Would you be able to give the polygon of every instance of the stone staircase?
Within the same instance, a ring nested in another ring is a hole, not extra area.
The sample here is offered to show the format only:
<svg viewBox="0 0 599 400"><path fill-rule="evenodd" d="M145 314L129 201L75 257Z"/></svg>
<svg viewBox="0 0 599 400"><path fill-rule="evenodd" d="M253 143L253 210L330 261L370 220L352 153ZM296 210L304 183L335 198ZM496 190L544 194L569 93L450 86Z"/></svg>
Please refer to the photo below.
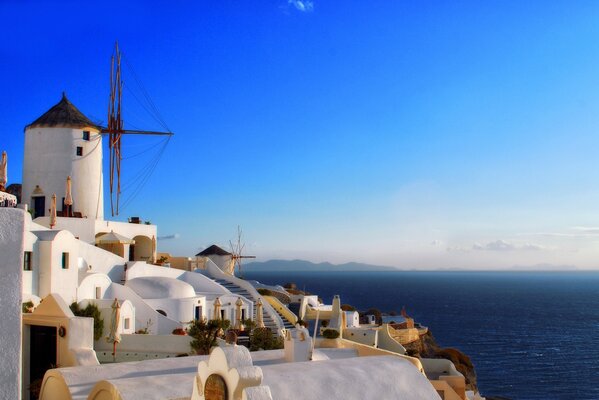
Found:
<svg viewBox="0 0 599 400"><path fill-rule="evenodd" d="M290 329L294 328L294 326L289 320L285 318L286 317L275 308L275 311L280 317L283 322L285 330L286 329Z"/></svg>
<svg viewBox="0 0 599 400"><path fill-rule="evenodd" d="M212 279L217 283L229 290L233 294L241 296L253 302L254 303L252 320L256 320L256 308L255 304L257 300L251 293L235 284L226 280L222 279ZM274 334L278 334L278 328L271 315L270 316L267 312L263 312L263 320L265 327L269 328ZM285 328L287 328L287 320L281 316L281 318L285 324ZM265 301L263 299L263 304Z"/></svg>

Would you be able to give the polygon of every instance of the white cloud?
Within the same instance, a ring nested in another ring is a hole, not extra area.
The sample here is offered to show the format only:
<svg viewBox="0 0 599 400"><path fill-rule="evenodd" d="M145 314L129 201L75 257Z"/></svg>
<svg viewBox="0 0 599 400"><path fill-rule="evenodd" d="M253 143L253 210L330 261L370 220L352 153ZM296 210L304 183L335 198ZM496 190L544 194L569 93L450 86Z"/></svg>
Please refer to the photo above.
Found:
<svg viewBox="0 0 599 400"><path fill-rule="evenodd" d="M586 234L599 234L599 227L590 227L578 226L577 227L573 227L570 229Z"/></svg>
<svg viewBox="0 0 599 400"><path fill-rule="evenodd" d="M313 2L310 0L288 0L288 4L293 6L298 10L302 12L309 12L313 11L314 7Z"/></svg>
<svg viewBox="0 0 599 400"><path fill-rule="evenodd" d="M472 247L473 250L492 251L516 251L520 250L531 251L537 251L546 249L544 246L532 243L516 244L502 240L497 240L495 241L486 243L486 244L475 243Z"/></svg>

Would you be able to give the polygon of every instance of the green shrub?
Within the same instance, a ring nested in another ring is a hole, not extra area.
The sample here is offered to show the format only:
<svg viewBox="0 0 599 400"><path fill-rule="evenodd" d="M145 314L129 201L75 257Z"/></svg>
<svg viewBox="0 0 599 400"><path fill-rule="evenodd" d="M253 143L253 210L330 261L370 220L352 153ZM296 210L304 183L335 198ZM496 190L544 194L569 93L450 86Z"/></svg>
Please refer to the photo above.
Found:
<svg viewBox="0 0 599 400"><path fill-rule="evenodd" d="M260 295L265 296L274 296L273 292L271 290L263 288L260 288L256 290Z"/></svg>
<svg viewBox="0 0 599 400"><path fill-rule="evenodd" d="M27 301L22 304L22 312L25 313L31 313L33 312L34 304L32 301Z"/></svg>
<svg viewBox="0 0 599 400"><path fill-rule="evenodd" d="M339 331L332 329L326 329L322 332L322 336L326 339L336 339L340 337Z"/></svg>
<svg viewBox="0 0 599 400"><path fill-rule="evenodd" d="M266 328L257 328L252 331L250 337L250 351L279 349L282 349L284 345L282 337L276 336L273 333L270 329L265 327Z"/></svg>
<svg viewBox="0 0 599 400"><path fill-rule="evenodd" d="M190 344L193 350L200 355L205 355L209 354L212 347L216 346L217 343L216 338L231 325L229 320L212 320L208 321L204 319L192 321L188 329L188 335L195 339Z"/></svg>
<svg viewBox="0 0 599 400"><path fill-rule="evenodd" d="M254 329L256 328L256 324L253 320L248 318L249 319L244 319L240 322L244 325L244 330L250 332Z"/></svg>
<svg viewBox="0 0 599 400"><path fill-rule="evenodd" d="M74 315L81 317L89 317L94 319L94 340L98 341L102 336L104 328L104 320L102 319L100 311L96 304L90 303L83 309L79 307L78 303L74 302L69 306Z"/></svg>

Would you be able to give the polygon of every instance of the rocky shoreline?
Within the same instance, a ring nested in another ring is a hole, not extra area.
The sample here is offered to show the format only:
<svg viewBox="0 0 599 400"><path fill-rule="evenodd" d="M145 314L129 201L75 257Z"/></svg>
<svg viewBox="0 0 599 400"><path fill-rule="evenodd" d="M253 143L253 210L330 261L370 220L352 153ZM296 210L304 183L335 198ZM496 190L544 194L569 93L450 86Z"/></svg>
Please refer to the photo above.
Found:
<svg viewBox="0 0 599 400"><path fill-rule="evenodd" d="M476 374L474 366L470 358L461 351L454 348L440 348L430 330L421 336L419 340L404 345L408 355L417 357L428 358L439 358L451 360L458 371L464 375L466 383L466 390L478 391Z"/></svg>

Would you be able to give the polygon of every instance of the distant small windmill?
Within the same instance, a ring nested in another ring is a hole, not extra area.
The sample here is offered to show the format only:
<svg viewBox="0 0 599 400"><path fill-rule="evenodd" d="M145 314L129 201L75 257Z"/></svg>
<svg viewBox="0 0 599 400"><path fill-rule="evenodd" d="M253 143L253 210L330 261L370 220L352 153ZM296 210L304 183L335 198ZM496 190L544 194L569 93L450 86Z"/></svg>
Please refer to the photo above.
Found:
<svg viewBox="0 0 599 400"><path fill-rule="evenodd" d="M239 277L242 277L242 259L255 259L257 256L251 256L243 255L244 247L245 249L245 244L242 240L242 230L240 226L238 226L238 231L237 238L236 242L231 241L229 242L231 251L231 259L233 263L233 270L232 272L234 275L235 267L237 267L239 272Z"/></svg>

